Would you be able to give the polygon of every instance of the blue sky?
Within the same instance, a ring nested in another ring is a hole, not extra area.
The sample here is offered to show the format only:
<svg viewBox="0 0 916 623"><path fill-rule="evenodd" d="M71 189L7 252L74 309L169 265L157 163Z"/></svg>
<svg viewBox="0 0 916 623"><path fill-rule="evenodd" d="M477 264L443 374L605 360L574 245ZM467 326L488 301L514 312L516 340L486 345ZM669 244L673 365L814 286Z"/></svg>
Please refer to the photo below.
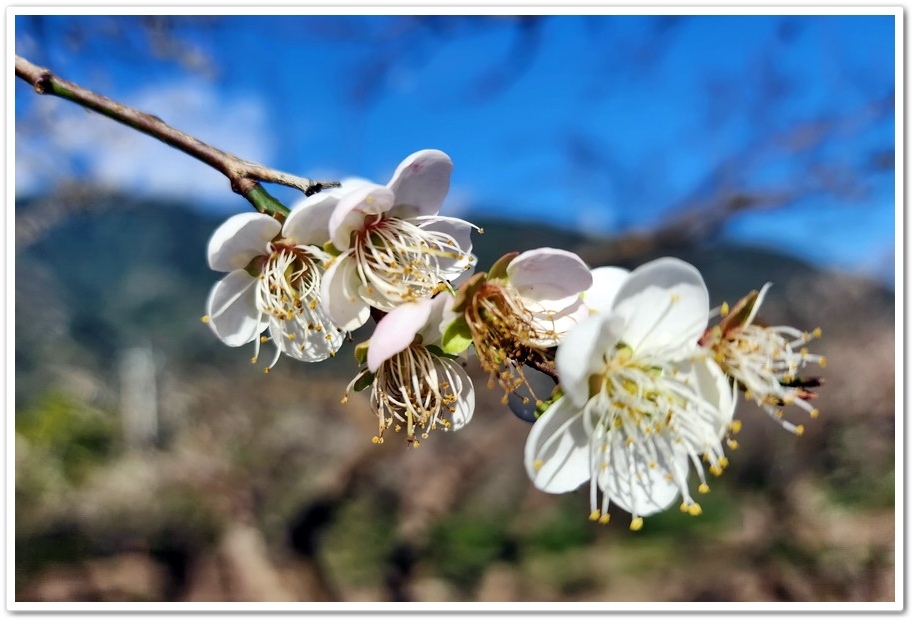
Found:
<svg viewBox="0 0 916 623"><path fill-rule="evenodd" d="M683 209L714 204L736 194L773 198L773 209L743 213L727 223L726 238L779 247L828 266L875 276L892 285L894 273L894 18L890 16L633 16L547 16L540 19L450 16L422 20L408 16L234 16L210 20L175 18L165 39L152 36L136 17L50 16L41 21L17 17L15 52L67 78L157 115L173 125L244 158L302 175L335 179L353 174L385 182L403 157L421 148L440 148L456 163L445 211L471 218L481 212L591 233L612 233L659 226ZM229 192L224 178L199 163L109 121L90 117L70 103L37 97L23 84L16 84L16 183L19 196L56 183L62 173L140 194L192 197L201 208L228 214L248 207Z"/></svg>

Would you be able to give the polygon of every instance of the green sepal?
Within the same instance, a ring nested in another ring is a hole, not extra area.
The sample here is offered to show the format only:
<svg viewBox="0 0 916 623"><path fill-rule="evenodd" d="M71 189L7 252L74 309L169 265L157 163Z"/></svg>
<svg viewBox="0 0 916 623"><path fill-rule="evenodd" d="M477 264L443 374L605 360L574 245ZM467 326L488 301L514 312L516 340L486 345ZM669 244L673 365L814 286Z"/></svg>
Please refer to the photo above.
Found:
<svg viewBox="0 0 916 623"><path fill-rule="evenodd" d="M442 350L447 354L457 355L466 351L473 341L471 330L464 316L459 316L447 326L443 332L442 341Z"/></svg>
<svg viewBox="0 0 916 623"><path fill-rule="evenodd" d="M441 349L438 345L430 344L431 345L426 345L426 349L438 357L450 359L456 359L458 355L447 353Z"/></svg>
<svg viewBox="0 0 916 623"><path fill-rule="evenodd" d="M360 392L371 386L375 378L375 374L366 369L364 369L353 383L353 391Z"/></svg>
<svg viewBox="0 0 916 623"><path fill-rule="evenodd" d="M340 255L341 251L337 249L333 242L329 240L323 246L323 250L331 256L336 257Z"/></svg>
<svg viewBox="0 0 916 623"><path fill-rule="evenodd" d="M354 349L354 355L357 361L361 365L365 365L367 358L367 354L369 345L369 341L367 340L356 345Z"/></svg>
<svg viewBox="0 0 916 623"><path fill-rule="evenodd" d="M452 308L454 312L463 313L465 307L476 292L486 281L486 275L483 273L477 273L472 276L459 287L455 295L455 302Z"/></svg>
<svg viewBox="0 0 916 623"><path fill-rule="evenodd" d="M502 280L507 278L507 268L510 262L516 258L519 254L519 252L511 252L504 255L493 264L487 274L488 280L498 279Z"/></svg>
<svg viewBox="0 0 916 623"><path fill-rule="evenodd" d="M550 397L550 398L540 401L535 408L534 415L535 419L539 418L542 415L558 400L565 394L562 389L558 384L554 389Z"/></svg>

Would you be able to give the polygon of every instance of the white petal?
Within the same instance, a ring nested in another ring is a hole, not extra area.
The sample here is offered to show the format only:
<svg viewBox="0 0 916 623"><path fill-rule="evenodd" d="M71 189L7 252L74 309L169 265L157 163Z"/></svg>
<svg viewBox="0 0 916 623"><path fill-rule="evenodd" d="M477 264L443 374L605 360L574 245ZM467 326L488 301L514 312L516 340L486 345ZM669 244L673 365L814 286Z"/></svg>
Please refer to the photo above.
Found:
<svg viewBox="0 0 916 623"><path fill-rule="evenodd" d="M469 276L468 271L476 265L476 257L471 254L473 246L471 240L471 229L477 229L474 225L464 220L450 217L436 217L408 219L423 230L440 232L449 236L453 239L461 251L469 257L461 258L454 258L440 257L438 265L439 273L442 279L453 282L463 276Z"/></svg>
<svg viewBox="0 0 916 623"><path fill-rule="evenodd" d="M417 334L423 327L429 318L432 307L432 300L424 299L416 302L405 303L397 307L385 315L378 323L369 342L367 357L367 364L370 371L376 372L382 363L408 347L414 340Z"/></svg>
<svg viewBox="0 0 916 623"><path fill-rule="evenodd" d="M439 363L448 370L452 386L451 390L457 397L457 401L453 406L455 411L447 416L452 425L446 430L457 431L464 427L469 423L473 416L476 404L475 390L471 379L461 365L454 361L447 359L439 359Z"/></svg>
<svg viewBox="0 0 916 623"><path fill-rule="evenodd" d="M271 338L283 354L297 360L307 362L317 362L327 359L339 350L344 340L344 334L332 327L329 319L325 322L321 322L323 331L308 330L295 320L280 321L272 317L270 322L271 326Z"/></svg>
<svg viewBox="0 0 916 623"><path fill-rule="evenodd" d="M690 264L674 258L662 258L645 264L634 270L620 288L613 304L614 311L626 319L626 328L622 340L636 351L668 355L673 358L696 344L708 324L709 310L709 297L705 282L697 269Z"/></svg>
<svg viewBox="0 0 916 623"><path fill-rule="evenodd" d="M558 312L532 314L532 324L541 331L556 336L550 339L542 340L533 340L535 346L547 348L555 346L561 342L565 335L587 319L589 315L589 309L581 299L576 298L570 306Z"/></svg>
<svg viewBox="0 0 916 623"><path fill-rule="evenodd" d="M767 282L760 290L755 300L753 307L749 313L744 326L750 325L756 317L762 304L766 294L772 285L772 282Z"/></svg>
<svg viewBox="0 0 916 623"><path fill-rule="evenodd" d="M584 292L583 298L591 313L607 313L611 311L613 302L621 286L631 272L620 267L602 266L591 270L593 281L592 286Z"/></svg>
<svg viewBox="0 0 916 623"><path fill-rule="evenodd" d="M423 344L430 345L438 345L441 339L443 328L453 321L459 315L452 310L456 298L448 292L441 292L433 297L431 301L429 317L423 326L418 332L421 336Z"/></svg>
<svg viewBox="0 0 916 623"><path fill-rule="evenodd" d="M560 383L569 399L579 407L584 406L589 397L589 376L602 370L604 353L612 350L616 343L616 338L622 329L622 319L615 316L590 316L575 329L567 333L557 350L555 361Z"/></svg>
<svg viewBox="0 0 916 623"><path fill-rule="evenodd" d="M438 150L429 149L416 152L408 157L399 165L387 186L394 192L395 198L393 215L402 218L433 215L437 214L449 189L453 163L447 154Z"/></svg>
<svg viewBox="0 0 916 623"><path fill-rule="evenodd" d="M313 195L300 200L292 206L291 211L283 225L282 231L284 236L293 240L299 245L315 245L321 247L330 239L329 228L330 218L340 199L348 191L343 187L327 189Z"/></svg>
<svg viewBox="0 0 916 623"><path fill-rule="evenodd" d="M611 464L608 468L598 471L598 485L607 496L618 506L636 515L645 516L665 510L676 500L688 475L688 459L686 453L680 452L672 456L667 460L662 456L658 457L658 461L650 465L644 453L636 452L630 454L625 435L614 435L611 442L610 455Z"/></svg>
<svg viewBox="0 0 916 623"><path fill-rule="evenodd" d="M534 423L527 439L524 452L524 461L526 470L531 480L538 489L550 493L562 493L574 490L590 478L589 449L589 439L582 424L582 410L564 396L551 405Z"/></svg>
<svg viewBox="0 0 916 623"><path fill-rule="evenodd" d="M220 340L230 346L236 347L253 341L267 326L266 321L258 323L259 314L256 305L256 289L257 279L248 274L245 270L240 269L231 272L213 286L208 297L207 306L208 324Z"/></svg>
<svg viewBox="0 0 916 623"><path fill-rule="evenodd" d="M523 252L511 261L507 267L508 282L523 296L536 300L553 300L562 301L562 307L569 305L573 298L577 297L592 285L592 275L584 261L575 254L565 250L546 247Z"/></svg>
<svg viewBox="0 0 916 623"><path fill-rule="evenodd" d="M353 331L365 324L370 314L370 307L357 294L360 283L356 270L356 261L347 255L337 257L324 275L321 282L321 303L334 325L345 331Z"/></svg>
<svg viewBox="0 0 916 623"><path fill-rule="evenodd" d="M701 397L716 408L717 421L712 423L720 438L725 434L726 428L733 418L737 404L737 393L728 377L711 356L696 356L691 358L690 362L700 397Z"/></svg>
<svg viewBox="0 0 916 623"><path fill-rule="evenodd" d="M389 211L393 205L394 197L393 193L384 186L369 184L360 184L353 190L343 195L338 202L331 215L328 226L330 238L337 249L343 251L349 248L351 235L354 231L360 231L365 228L367 216L378 215Z"/></svg>
<svg viewBox="0 0 916 623"><path fill-rule="evenodd" d="M213 232L208 244L208 261L211 269L224 272L228 272L245 267L254 257L266 254L266 245L280 232L281 224L273 218L264 214L250 212L232 216Z"/></svg>

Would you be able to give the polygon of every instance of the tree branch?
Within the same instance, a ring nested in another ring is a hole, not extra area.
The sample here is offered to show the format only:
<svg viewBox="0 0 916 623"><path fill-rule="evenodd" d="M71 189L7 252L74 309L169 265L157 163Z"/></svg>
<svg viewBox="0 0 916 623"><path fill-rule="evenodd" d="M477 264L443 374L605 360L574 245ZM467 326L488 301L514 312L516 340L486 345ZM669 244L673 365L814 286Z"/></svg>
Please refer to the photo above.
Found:
<svg viewBox="0 0 916 623"><path fill-rule="evenodd" d="M211 146L167 124L159 118L128 106L56 76L49 70L35 65L17 54L15 64L16 76L29 83L38 94L54 95L78 104L161 141L197 159L228 177L232 191L247 198L257 210L271 215L288 213L288 209L263 189L259 182L275 183L298 189L308 196L327 188L339 186L338 182L321 182L295 176L246 161Z"/></svg>

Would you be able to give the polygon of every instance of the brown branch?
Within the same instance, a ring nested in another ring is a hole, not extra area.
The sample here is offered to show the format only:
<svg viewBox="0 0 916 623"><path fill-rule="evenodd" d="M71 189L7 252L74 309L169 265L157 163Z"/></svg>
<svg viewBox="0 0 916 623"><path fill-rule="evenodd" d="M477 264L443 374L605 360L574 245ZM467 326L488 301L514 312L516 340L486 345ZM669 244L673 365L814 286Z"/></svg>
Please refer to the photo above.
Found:
<svg viewBox="0 0 916 623"><path fill-rule="evenodd" d="M161 141L191 156L215 169L227 177L234 192L246 197L258 210L272 212L278 210L277 206L265 205L265 191L259 187L259 182L275 183L300 190L308 196L326 188L338 186L337 182L321 182L295 176L244 160L209 145L167 124L159 118L128 106L56 76L50 70L37 66L17 54L15 64L16 76L29 83L38 94L54 95L81 105Z"/></svg>

